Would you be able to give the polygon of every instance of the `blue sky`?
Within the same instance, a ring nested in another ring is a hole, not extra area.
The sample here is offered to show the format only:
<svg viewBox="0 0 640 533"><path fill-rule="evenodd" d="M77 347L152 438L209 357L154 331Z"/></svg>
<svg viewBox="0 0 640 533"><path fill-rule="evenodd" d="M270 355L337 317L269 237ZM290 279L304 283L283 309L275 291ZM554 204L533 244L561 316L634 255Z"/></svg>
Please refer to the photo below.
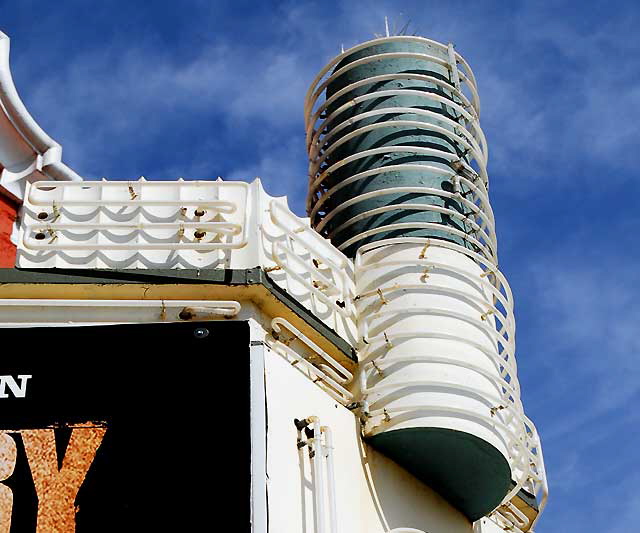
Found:
<svg viewBox="0 0 640 533"><path fill-rule="evenodd" d="M302 107L304 93L319 69L340 50L384 32L384 15L400 26L411 19L411 31L443 42L452 41L475 70L482 104L481 124L489 140L491 197L498 225L501 265L514 290L518 323L518 363L525 407L541 434L552 495L537 533L601 531L624 533L636 531L640 502L639 487L640 393L640 183L637 170L640 166L640 5L634 2L598 1L334 1L245 1L117 2L0 0L0 28L12 38L12 69L16 85L28 109L48 133L63 145L65 162L86 178L135 179L216 178L250 180L259 175L272 195L288 194L291 207L302 216L306 174Z"/></svg>

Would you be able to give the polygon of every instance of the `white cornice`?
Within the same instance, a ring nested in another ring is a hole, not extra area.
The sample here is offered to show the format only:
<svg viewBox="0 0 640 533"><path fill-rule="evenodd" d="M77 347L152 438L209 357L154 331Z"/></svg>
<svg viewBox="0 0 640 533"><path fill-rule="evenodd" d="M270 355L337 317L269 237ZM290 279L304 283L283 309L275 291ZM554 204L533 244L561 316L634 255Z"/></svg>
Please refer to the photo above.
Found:
<svg viewBox="0 0 640 533"><path fill-rule="evenodd" d="M26 183L46 179L67 181L83 179L62 162L62 147L45 133L28 112L20 98L13 82L9 64L10 38L0 31L0 186L18 198L23 199Z"/></svg>

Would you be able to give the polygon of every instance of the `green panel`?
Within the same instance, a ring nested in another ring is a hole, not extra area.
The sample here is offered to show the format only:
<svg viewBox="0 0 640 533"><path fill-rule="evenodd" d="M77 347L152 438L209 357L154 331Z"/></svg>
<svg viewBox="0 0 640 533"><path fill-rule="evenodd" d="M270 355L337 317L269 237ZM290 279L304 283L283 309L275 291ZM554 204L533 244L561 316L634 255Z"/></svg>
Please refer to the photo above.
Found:
<svg viewBox="0 0 640 533"><path fill-rule="evenodd" d="M416 477L436 491L472 521L479 519L494 509L501 501L511 487L511 471L507 461L500 451L484 440L465 432L440 428L411 428L394 430L378 434L368 440L371 446L396 462Z"/></svg>
<svg viewBox="0 0 640 533"><path fill-rule="evenodd" d="M433 82L400 78L366 85L347 92L328 107L327 116L355 97L387 90L400 90L400 94L366 100L341 112L328 126L329 130L361 113L395 107L427 110L437 113L435 117L429 117L408 111L404 113L391 112L360 120L342 130L331 139L329 147L348 134L366 125L385 122L386 126L354 137L336 148L325 162L329 166L351 155L370 149L395 146L434 148L465 158L463 149L445 135L428 128L432 124L453 132L452 126L436 117L440 116L455 120L457 114L453 108L428 97L433 93L453 101L452 93ZM450 172L448 161L442 157L409 151L374 155L359 159L338 169L326 178L325 183L328 188L355 174L371 169L406 163L426 167L422 170L383 172L348 185L332 195L326 205L326 212L360 194L401 186L418 186L451 191L451 184L445 176L429 170L426 165L437 167ZM331 240L338 246L356 234L395 223L428 222L453 227L464 232L470 231L460 220L436 212L405 209L402 204L431 204L464 213L464 209L458 202L436 195L390 193L358 203L343 210L327 223L326 231L334 231L343 223L365 211L389 205L398 205L398 209L368 217L336 233ZM451 83L447 68L433 61L413 58L395 58L378 60L358 66L341 75L329 84L326 93L327 99L351 83L379 75L402 73L425 75ZM348 56L336 66L335 71L356 60L377 54L404 52L426 54L447 60L447 53L424 43L407 41L373 45ZM357 248L364 243L386 238L406 236L419 237L433 237L450 240L466 246L464 239L436 229L411 229L398 231L381 232L344 250L347 255L353 256ZM421 129L394 125L397 120L408 120L425 124ZM408 92L402 95L402 91L419 91L427 97Z"/></svg>

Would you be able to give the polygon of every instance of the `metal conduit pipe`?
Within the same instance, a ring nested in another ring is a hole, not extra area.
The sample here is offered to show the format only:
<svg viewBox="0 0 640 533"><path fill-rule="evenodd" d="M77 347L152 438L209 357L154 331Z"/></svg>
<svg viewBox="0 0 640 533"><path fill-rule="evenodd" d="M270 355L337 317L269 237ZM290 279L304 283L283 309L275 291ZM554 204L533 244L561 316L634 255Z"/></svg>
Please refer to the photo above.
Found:
<svg viewBox="0 0 640 533"><path fill-rule="evenodd" d="M333 456L333 443L332 432L329 426L322 425L318 416L310 416L301 420L295 419L294 423L298 431L298 449L308 444L311 462L313 467L312 483L315 511L315 532L320 533L326 533L326 502L328 506L328 533L337 533L337 517L335 475ZM301 440L301 432L310 428L307 441ZM326 472L326 481L324 477Z"/></svg>
<svg viewBox="0 0 640 533"><path fill-rule="evenodd" d="M321 426L321 431L324 438L324 456L326 461L328 502L329 506L329 517L330 533L337 533L338 529L337 524L336 491L335 486L335 473L333 455L333 442L331 430L329 426Z"/></svg>
<svg viewBox="0 0 640 533"><path fill-rule="evenodd" d="M316 530L320 533L325 533L325 509L324 494L323 457L324 453L323 450L321 434L321 423L318 417L312 416L307 418L311 426L313 432L313 436L310 440L311 457L313 466L313 487L316 516Z"/></svg>
<svg viewBox="0 0 640 533"><path fill-rule="evenodd" d="M441 494L473 521L503 508L510 521L523 525L524 521L510 502L522 487L539 496L544 504L547 490L539 438L522 407L515 357L515 324L512 293L498 266L495 222L488 195L487 144L479 123L480 106L474 73L452 46L418 37L401 36L375 39L349 49L332 60L316 77L305 99L306 140L309 157L309 184L307 207L312 227L353 260L356 283L354 301L358 323L360 373L353 386L366 440Z"/></svg>

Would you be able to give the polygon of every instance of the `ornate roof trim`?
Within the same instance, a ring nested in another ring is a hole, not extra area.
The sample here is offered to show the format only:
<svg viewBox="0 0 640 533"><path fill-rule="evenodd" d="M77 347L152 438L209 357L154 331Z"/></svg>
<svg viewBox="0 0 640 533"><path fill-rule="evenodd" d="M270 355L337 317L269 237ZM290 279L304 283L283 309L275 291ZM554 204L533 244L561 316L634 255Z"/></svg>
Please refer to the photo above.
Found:
<svg viewBox="0 0 640 533"><path fill-rule="evenodd" d="M9 65L10 41L8 36L0 31L0 186L19 199L23 198L26 183L46 179L66 181L83 180L80 176L62 162L62 147L48 135L36 122L27 110L19 96L13 81Z"/></svg>

